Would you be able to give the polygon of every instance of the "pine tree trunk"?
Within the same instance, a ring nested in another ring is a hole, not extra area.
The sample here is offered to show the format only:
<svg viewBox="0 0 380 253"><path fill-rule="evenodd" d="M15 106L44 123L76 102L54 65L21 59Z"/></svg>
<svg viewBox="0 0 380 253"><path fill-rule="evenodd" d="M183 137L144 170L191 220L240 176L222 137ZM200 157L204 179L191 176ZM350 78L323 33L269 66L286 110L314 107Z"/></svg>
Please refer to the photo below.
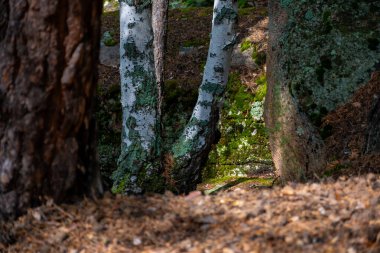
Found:
<svg viewBox="0 0 380 253"><path fill-rule="evenodd" d="M114 182L113 191L127 193L141 193L143 190L148 191L162 191L164 188L164 183L160 184L161 179L160 144L160 134L159 107L160 95L155 76L154 55L152 47L153 41L153 35L151 19L152 11L151 4L139 3L127 1L120 1L120 64L121 86L121 99L123 114L123 125L121 151L118 168L113 175Z"/></svg>
<svg viewBox="0 0 380 253"><path fill-rule="evenodd" d="M232 49L235 43L236 37L235 28L237 21L237 5L236 1L230 0L215 0L214 7L211 38L208 55L203 78L199 91L198 99L189 122L185 128L183 134L175 144L170 155L166 156L167 160L165 166L166 175L170 175L169 185L177 191L182 192L188 192L195 189L197 184L201 179L201 168L204 164L206 160L216 135L217 125L219 118L220 108L222 104L229 73Z"/></svg>
<svg viewBox="0 0 380 253"><path fill-rule="evenodd" d="M0 218L17 216L29 207L39 203L43 196L49 196L58 202L74 195L93 194L102 192L96 161L95 136L95 124L92 111L94 94L97 81L97 69L99 45L100 20L102 0L78 0L32 1L20 0L18 1L9 1L9 20L0 24L0 31L4 30L3 23L8 24L2 39L0 34L0 208ZM1 12L5 10L1 7L5 1L0 1Z"/></svg>

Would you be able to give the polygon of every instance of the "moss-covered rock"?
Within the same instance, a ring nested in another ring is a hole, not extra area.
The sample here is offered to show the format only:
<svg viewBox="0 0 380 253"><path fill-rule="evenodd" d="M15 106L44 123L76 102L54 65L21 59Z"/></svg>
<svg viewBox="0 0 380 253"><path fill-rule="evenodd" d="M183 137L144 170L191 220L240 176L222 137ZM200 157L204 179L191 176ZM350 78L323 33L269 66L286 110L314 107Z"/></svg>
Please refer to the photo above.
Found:
<svg viewBox="0 0 380 253"><path fill-rule="evenodd" d="M302 109L311 119L314 123L319 124L322 117L349 99L357 89L369 81L371 72L375 69L375 65L380 62L380 3L376 1L341 0L337 1L280 1L288 14L288 23L281 39L282 49L284 53L281 64L288 77L291 94L298 100Z"/></svg>
<svg viewBox="0 0 380 253"><path fill-rule="evenodd" d="M380 1L350 0L324 1L300 0L269 0L269 7L270 20L269 31L271 35L269 43L268 84L268 94L266 98L266 121L270 131L271 150L279 173L284 180L303 180L321 173L326 164L326 153L324 141L319 131L322 117L336 109L340 105L347 103L353 94L370 80L370 76L379 65L380 59L380 49L379 45L380 31ZM329 131L322 131L324 137Z"/></svg>
<svg viewBox="0 0 380 253"><path fill-rule="evenodd" d="M257 90L260 91L255 93L242 84L238 73L233 73L230 76L227 88L225 103L222 109L221 117L219 127L221 134L221 138L210 153L203 175L205 181L215 180L216 178L233 177L245 177L255 171L258 171L264 168L270 168L272 163L269 149L268 136L263 120L263 105L262 101L266 91L262 88L266 86L265 78L259 78L260 82Z"/></svg>

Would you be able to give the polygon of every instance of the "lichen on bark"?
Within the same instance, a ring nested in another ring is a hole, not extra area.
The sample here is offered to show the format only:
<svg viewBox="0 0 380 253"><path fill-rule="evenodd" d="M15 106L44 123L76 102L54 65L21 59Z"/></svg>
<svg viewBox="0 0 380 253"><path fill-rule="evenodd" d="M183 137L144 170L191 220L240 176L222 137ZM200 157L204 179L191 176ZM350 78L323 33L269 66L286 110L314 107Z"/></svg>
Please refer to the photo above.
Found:
<svg viewBox="0 0 380 253"><path fill-rule="evenodd" d="M113 174L113 178L114 182L113 191L121 193L141 193L147 189L158 192L164 190L164 184L160 183L161 168L160 161L161 155L159 111L158 105L159 95L154 69L154 60L152 45L153 37L151 23L151 6L132 1L122 2L120 4L120 21L121 41L120 48L121 52L120 57L121 97L123 116L122 125L123 123L121 151L118 163L118 168Z"/></svg>
<svg viewBox="0 0 380 253"><path fill-rule="evenodd" d="M170 154L174 159L174 163L170 169L171 176L175 185L175 189L186 192L193 190L198 182L201 180L201 168L204 164L206 160L212 144L215 140L215 133L219 117L219 111L228 79L232 46L235 42L235 28L237 20L237 6L235 1L224 1L216 0L214 4L213 23L209 50L203 79L199 91L198 100L188 123L178 141L174 144Z"/></svg>

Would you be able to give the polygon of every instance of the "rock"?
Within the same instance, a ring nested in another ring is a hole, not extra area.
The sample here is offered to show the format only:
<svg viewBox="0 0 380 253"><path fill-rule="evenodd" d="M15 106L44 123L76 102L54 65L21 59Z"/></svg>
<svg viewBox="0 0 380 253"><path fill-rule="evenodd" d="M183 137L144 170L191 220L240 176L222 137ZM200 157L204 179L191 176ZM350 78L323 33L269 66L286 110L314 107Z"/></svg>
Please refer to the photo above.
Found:
<svg viewBox="0 0 380 253"><path fill-rule="evenodd" d="M259 67L255 62L252 57L253 50L255 50L252 47L242 52L240 45L236 45L233 50L232 55L231 63L231 67L234 68L244 67L250 70L257 70Z"/></svg>
<svg viewBox="0 0 380 253"><path fill-rule="evenodd" d="M142 244L142 241L140 237L134 237L133 240L133 245L137 246Z"/></svg>
<svg viewBox="0 0 380 253"><path fill-rule="evenodd" d="M364 103L350 103L352 97L360 88L378 81L374 74L380 55L380 50L367 43L373 39L367 31L373 30L369 23L373 16L380 16L380 11L370 9L370 3L364 1L348 0L343 2L350 7L341 12L339 4L325 1L318 2L292 1L285 1L269 0L269 32L270 36L268 47L268 91L277 91L268 93L265 101L267 110L265 115L266 127L277 130L270 132L269 136L272 154L275 165L283 181L301 181L306 178L311 178L319 175L324 169L329 157L357 160L362 152L356 152L350 144L341 156L340 148L336 148L340 140L334 138L335 143L329 147L327 138L315 130L321 125L321 121L327 114L331 116L344 105L351 109L336 116L342 119L350 115L353 109L364 108ZM326 14L323 10L329 10L334 20L329 30L321 36L321 32L326 26ZM331 129L343 129L334 137L344 136L348 140L355 139L349 129L334 127L330 124ZM373 153L379 145L377 135L373 134L374 138ZM379 125L377 119L374 119L374 128L376 134ZM279 141L284 135L287 139L283 145L278 145ZM354 129L358 129L352 122L348 121ZM372 130L368 125L367 137ZM344 21L347 16L352 22ZM362 18L357 22L357 14ZM340 64L335 64L338 57ZM276 109L281 107L281 113ZM341 134L344 129L347 134ZM306 13L301 11L308 9ZM366 95L368 101L370 96Z"/></svg>
<svg viewBox="0 0 380 253"><path fill-rule="evenodd" d="M181 56L194 54L197 50L195 47L189 46L191 47L180 47L179 51L179 55Z"/></svg>
<svg viewBox="0 0 380 253"><path fill-rule="evenodd" d="M119 46L115 46L109 47L102 44L101 43L99 59L100 60L100 64L111 67L118 68L119 64Z"/></svg>

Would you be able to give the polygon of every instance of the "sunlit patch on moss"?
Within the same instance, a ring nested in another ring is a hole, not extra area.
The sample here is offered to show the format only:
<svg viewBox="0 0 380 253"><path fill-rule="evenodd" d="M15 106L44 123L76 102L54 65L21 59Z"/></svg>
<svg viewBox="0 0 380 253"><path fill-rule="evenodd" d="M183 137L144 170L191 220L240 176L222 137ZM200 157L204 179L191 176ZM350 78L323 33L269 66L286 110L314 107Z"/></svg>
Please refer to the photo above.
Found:
<svg viewBox="0 0 380 253"><path fill-rule="evenodd" d="M226 177L242 177L247 176L247 173L254 171L266 166L271 167L271 155L269 150L268 135L262 117L263 103L262 103L265 93L265 89L260 86L266 86L266 77L261 75L257 82L258 82L260 89L258 94L253 92L241 83L240 78L238 73L231 73L226 92L227 96L222 111L219 127L221 134L221 138L210 153L203 175L204 180L216 179ZM260 111L258 118L251 114L253 109Z"/></svg>

